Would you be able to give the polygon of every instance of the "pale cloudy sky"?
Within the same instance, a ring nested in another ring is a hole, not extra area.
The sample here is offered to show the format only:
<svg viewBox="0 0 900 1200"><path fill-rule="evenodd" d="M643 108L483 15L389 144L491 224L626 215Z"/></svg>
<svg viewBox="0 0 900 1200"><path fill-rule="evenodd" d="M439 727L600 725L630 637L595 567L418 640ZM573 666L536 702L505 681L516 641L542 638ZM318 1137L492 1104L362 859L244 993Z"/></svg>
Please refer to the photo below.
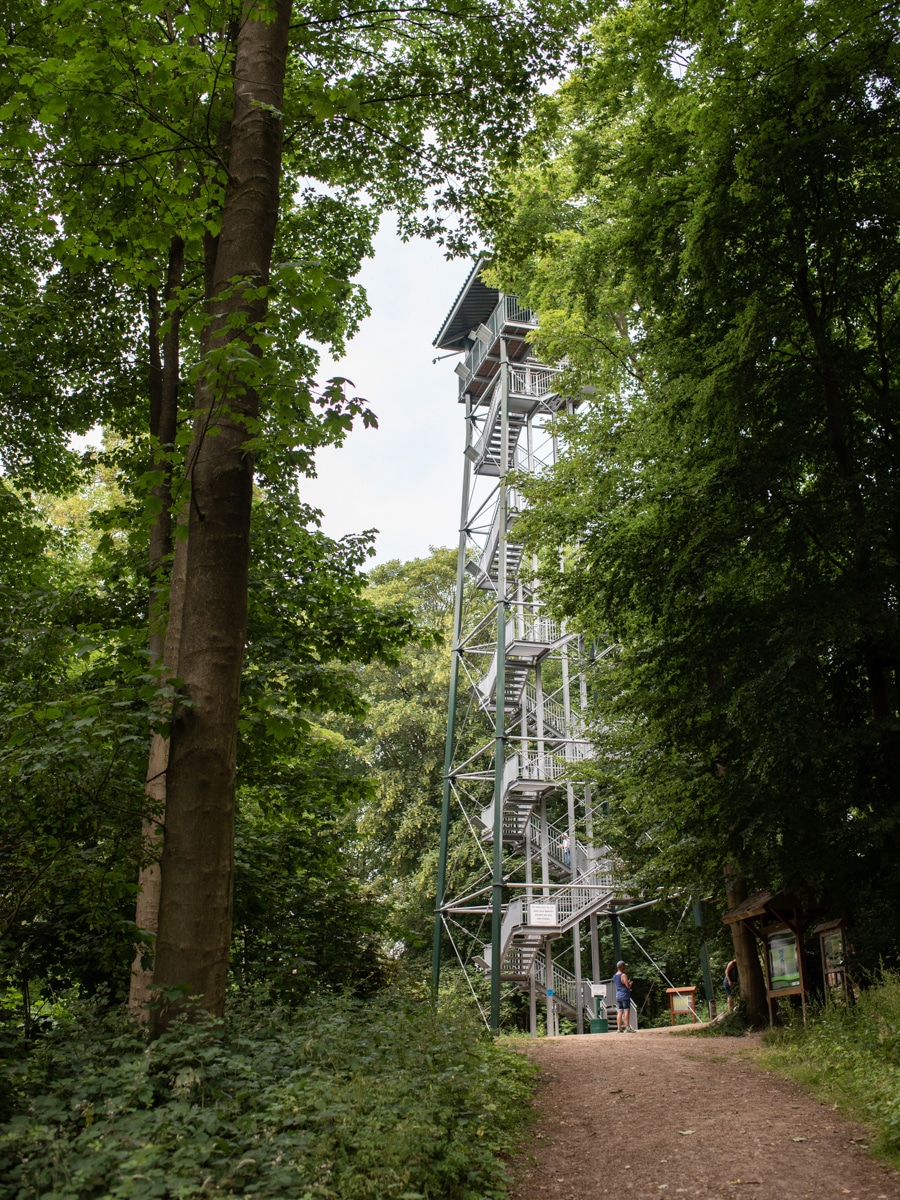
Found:
<svg viewBox="0 0 900 1200"><path fill-rule="evenodd" d="M438 246L422 241L402 243L387 220L376 238L376 256L364 265L360 278L367 291L372 313L338 365L325 364L325 373L348 376L379 418L378 430L355 429L341 449L324 451L318 456L318 478L302 484L303 499L324 511L323 528L331 537L378 528L375 562L426 556L430 546L455 546L458 534L464 429L462 406L457 403L456 356L431 365L438 352L431 344L472 264L464 260L447 262Z"/></svg>

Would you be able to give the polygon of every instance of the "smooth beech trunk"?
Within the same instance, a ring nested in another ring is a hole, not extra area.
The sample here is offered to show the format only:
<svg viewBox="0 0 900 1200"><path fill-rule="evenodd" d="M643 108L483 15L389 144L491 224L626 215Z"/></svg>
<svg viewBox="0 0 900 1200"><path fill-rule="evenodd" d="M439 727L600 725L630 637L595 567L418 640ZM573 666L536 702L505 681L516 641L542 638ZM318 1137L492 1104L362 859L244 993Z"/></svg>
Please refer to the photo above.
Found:
<svg viewBox="0 0 900 1200"><path fill-rule="evenodd" d="M172 452L176 438L180 368L180 331L181 313L175 301L184 276L184 241L175 236L170 244L162 306L154 289L149 293L150 433L159 447L153 467L163 475L151 492L159 507L151 529L149 551L150 600L149 611L149 655L152 666L161 661L172 675L177 656L179 609L173 598L178 589L170 560L172 552ZM139 872L135 919L137 928L154 936L157 930L160 888L159 858L162 850L162 829L165 811L165 777L169 742L156 732L151 739L145 793L151 803L151 815L142 821L142 864ZM152 937L136 941L129 988L129 1010L140 1020L147 1019L152 981ZM166 321L165 333L161 336L161 326Z"/></svg>
<svg viewBox="0 0 900 1200"><path fill-rule="evenodd" d="M233 113L229 137L229 174L209 296L210 338L197 388L194 436L188 462L190 493L186 571L178 668L189 704L177 713L171 732L166 783L166 809L159 922L154 969L154 989L161 989L162 1004L154 1013L154 1028L163 1028L176 1007L166 989L181 986L213 1014L223 1011L231 935L236 738L246 622L253 460L246 448L248 426L258 416L259 396L239 364L249 348L255 354L248 328L260 328L266 316L266 301L254 292L268 281L277 220L282 147L282 106L290 11L290 0L277 0L261 8L247 8L236 40Z"/></svg>
<svg viewBox="0 0 900 1200"><path fill-rule="evenodd" d="M163 843L167 792L166 781L170 740L155 732L151 739L145 793L151 802L153 815L142 822L142 835L144 862L139 874L135 921L138 928L154 936L158 930L161 889L160 857ZM172 674L178 661L187 555L187 541L179 538L175 544L169 583L168 618L163 654L163 660ZM135 959L132 963L129 996L129 1010L139 1021L147 1020L152 996L153 969L152 961L154 951L153 938L137 943ZM179 520L179 526L186 522L186 512Z"/></svg>

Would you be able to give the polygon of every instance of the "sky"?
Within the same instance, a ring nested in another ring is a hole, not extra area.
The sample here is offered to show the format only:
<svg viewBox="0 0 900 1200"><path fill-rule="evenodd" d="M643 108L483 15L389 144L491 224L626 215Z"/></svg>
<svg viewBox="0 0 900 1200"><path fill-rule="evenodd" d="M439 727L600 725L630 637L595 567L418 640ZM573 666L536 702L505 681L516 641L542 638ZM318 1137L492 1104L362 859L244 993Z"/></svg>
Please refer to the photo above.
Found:
<svg viewBox="0 0 900 1200"><path fill-rule="evenodd" d="M439 246L420 240L403 243L387 220L376 237L374 258L366 262L358 279L367 291L371 312L340 363L323 362L322 378L338 373L353 381L355 394L364 397L378 418L378 429L354 429L341 448L322 451L317 457L318 478L301 483L302 498L323 511L322 529L332 537L377 528L375 562L427 556L431 547L457 545L464 437L463 409L457 400L456 356L431 364L438 352L431 344L472 265L465 260L446 261Z"/></svg>

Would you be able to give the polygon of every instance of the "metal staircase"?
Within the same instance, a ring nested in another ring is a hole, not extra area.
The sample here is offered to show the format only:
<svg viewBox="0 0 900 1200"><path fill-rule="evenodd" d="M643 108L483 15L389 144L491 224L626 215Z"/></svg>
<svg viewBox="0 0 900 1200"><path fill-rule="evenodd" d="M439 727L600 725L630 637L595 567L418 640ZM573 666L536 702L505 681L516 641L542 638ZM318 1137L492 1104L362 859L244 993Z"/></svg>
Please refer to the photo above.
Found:
<svg viewBox="0 0 900 1200"><path fill-rule="evenodd" d="M509 536L516 517L520 511L517 498L513 497L507 503L504 514L499 505L495 506L494 516L475 569L477 587L487 591L496 593L498 582L500 540L503 525L507 536L505 544L507 573L513 572L517 577L520 572L524 547Z"/></svg>
<svg viewBox="0 0 900 1200"><path fill-rule="evenodd" d="M537 689L531 684L526 682L523 699L526 720L536 724L542 714L545 741L556 743L565 740L567 725L571 724L571 718L567 722L564 706L549 696L538 696ZM580 732L580 723L578 723L576 732Z"/></svg>
<svg viewBox="0 0 900 1200"><path fill-rule="evenodd" d="M457 582L457 601L435 927L435 979L439 973L442 936L471 938L465 953L454 943L459 962L472 962L491 975L491 1026L499 1021L500 983L509 982L531 995L530 1027L536 1031L535 996L542 994L548 1005L548 1030L559 1010L573 1016L581 1032L584 1018L594 1013L582 955L582 927L589 928L591 975L599 985L599 948L596 915L613 911L617 893L607 850L594 847L590 790L579 777L579 765L593 753L580 710L587 690L582 673L587 662L579 637L543 613L534 559L525 573L524 546L516 537L516 522L524 503L508 476L538 473L555 460L558 447L556 414L574 406L559 390L560 371L536 360L530 340L538 319L515 299L485 286L475 266L434 342L440 350L457 350L464 356L455 369L467 419ZM474 858L490 865L491 885L478 887L463 875L457 895L448 877L450 810L462 810L466 828L479 844ZM485 730L482 747L458 763L457 692L464 663L475 703L471 709ZM491 918L491 941L480 932L487 915ZM485 617L485 603L495 604L494 617ZM474 590L465 589L466 576L474 576ZM559 964L568 955L572 970Z"/></svg>
<svg viewBox="0 0 900 1200"><path fill-rule="evenodd" d="M596 1003L589 983L584 981L578 982L573 974L555 964L552 965L553 981L549 983L547 977L547 956L539 952L534 959L534 981L538 991L546 1000L548 987L552 987L558 1008L565 1016L577 1019L579 1014L589 1022L596 1014Z"/></svg>
<svg viewBox="0 0 900 1200"><path fill-rule="evenodd" d="M547 657L571 639L571 635L564 633L556 621L540 617L531 617L507 622L504 643L504 700L507 713L517 713L522 706L530 672ZM487 672L474 688L486 712L494 713L496 706L496 684L498 672L498 656L495 652ZM551 701L555 711L558 739L564 737L565 720L563 707ZM537 694L532 686L533 706L527 711L537 717Z"/></svg>
<svg viewBox="0 0 900 1200"><path fill-rule="evenodd" d="M500 978L521 981L527 979L534 955L547 938L559 937L593 914L606 909L616 892L610 880L603 884L604 873L591 871L572 883L552 886L548 894L541 894L530 900L519 898L510 902L505 908L501 931ZM480 957L489 969L491 964L493 947L485 943Z"/></svg>

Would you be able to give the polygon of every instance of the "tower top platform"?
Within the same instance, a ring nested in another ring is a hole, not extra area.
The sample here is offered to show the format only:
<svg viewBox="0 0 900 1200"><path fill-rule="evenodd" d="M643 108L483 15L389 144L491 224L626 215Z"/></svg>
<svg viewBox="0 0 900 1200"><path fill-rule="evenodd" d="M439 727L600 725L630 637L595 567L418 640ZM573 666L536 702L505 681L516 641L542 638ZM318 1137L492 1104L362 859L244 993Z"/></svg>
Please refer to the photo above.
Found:
<svg viewBox="0 0 900 1200"><path fill-rule="evenodd" d="M480 257L470 272L433 343L437 348L463 354L462 360L455 368L459 381L459 401L469 400L475 407L489 403L500 366L501 357L500 342L504 342L508 362L517 363L528 359L533 362L528 337L537 327L536 313L522 307L516 298L486 285L480 277L486 261Z"/></svg>
<svg viewBox="0 0 900 1200"><path fill-rule="evenodd" d="M433 342L436 348L448 351L463 351L467 349L468 337L473 330L486 321L497 306L500 294L497 289L489 287L481 280L480 273L486 264L484 257L478 257Z"/></svg>

